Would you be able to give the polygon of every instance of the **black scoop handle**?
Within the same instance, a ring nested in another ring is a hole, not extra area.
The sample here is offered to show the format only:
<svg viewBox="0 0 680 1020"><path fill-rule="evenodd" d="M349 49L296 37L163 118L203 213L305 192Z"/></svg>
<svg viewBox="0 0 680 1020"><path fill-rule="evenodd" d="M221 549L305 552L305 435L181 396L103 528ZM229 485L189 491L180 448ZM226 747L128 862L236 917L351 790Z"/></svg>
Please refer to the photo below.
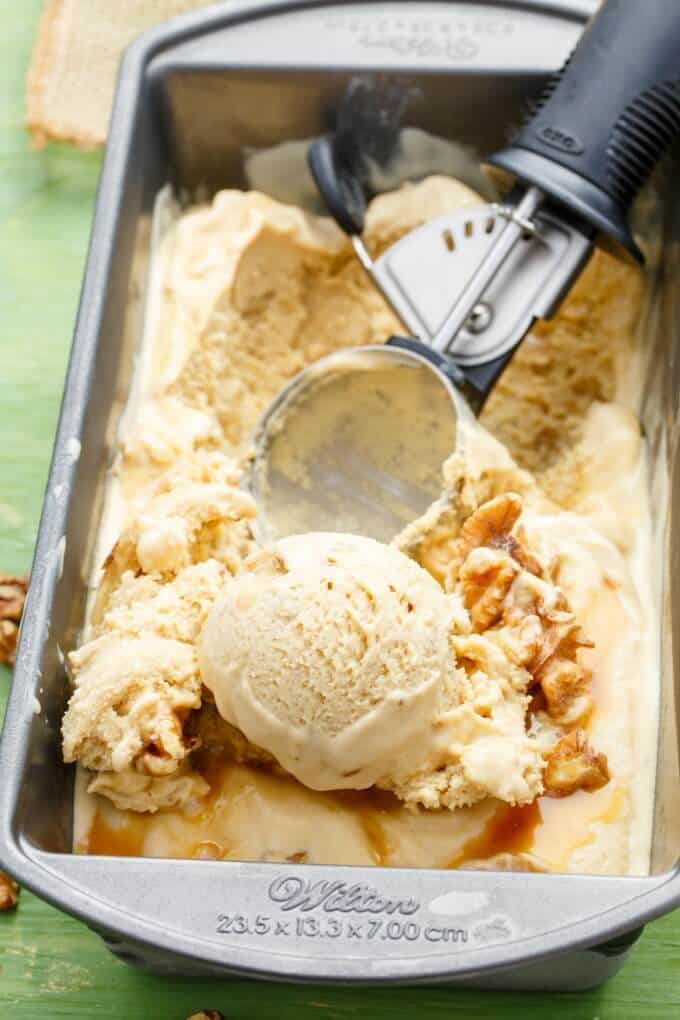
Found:
<svg viewBox="0 0 680 1020"><path fill-rule="evenodd" d="M316 140L311 144L308 154L308 162L311 173L329 212L343 231L350 236L359 236L363 232L367 203L367 197L357 169L348 161L344 161L338 154L334 137L326 135Z"/></svg>
<svg viewBox="0 0 680 1020"><path fill-rule="evenodd" d="M596 228L617 240L638 258L642 258L627 224L631 203L675 134L680 131L680 0L608 0L586 29L565 67L550 83L528 122L522 127L510 146L487 161L538 187Z"/></svg>

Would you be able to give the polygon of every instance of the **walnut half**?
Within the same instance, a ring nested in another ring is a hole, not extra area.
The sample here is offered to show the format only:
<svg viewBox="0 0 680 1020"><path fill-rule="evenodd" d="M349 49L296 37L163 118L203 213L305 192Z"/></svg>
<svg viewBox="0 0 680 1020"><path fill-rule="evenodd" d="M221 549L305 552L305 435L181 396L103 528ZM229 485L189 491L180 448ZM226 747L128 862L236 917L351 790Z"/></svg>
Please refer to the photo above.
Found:
<svg viewBox="0 0 680 1020"><path fill-rule="evenodd" d="M583 718L593 705L590 693L591 676L589 671L573 660L556 655L551 658L535 676L539 682L546 698L549 715L562 725L570 725Z"/></svg>
<svg viewBox="0 0 680 1020"><path fill-rule="evenodd" d="M459 583L464 603L475 631L481 632L498 623L502 616L505 600L520 569L519 565L504 551L480 547L471 551L460 569Z"/></svg>
<svg viewBox="0 0 680 1020"><path fill-rule="evenodd" d="M19 576L0 574L0 619L20 620L28 586L28 575Z"/></svg>
<svg viewBox="0 0 680 1020"><path fill-rule="evenodd" d="M448 585L456 579L462 565L473 550L482 547L503 551L526 570L538 576L542 576L542 569L536 558L523 546L521 530L516 534L512 533L522 513L523 506L521 498L515 493L508 492L491 499L478 508L464 523L454 544L452 560L447 572Z"/></svg>
<svg viewBox="0 0 680 1020"><path fill-rule="evenodd" d="M22 613L28 585L28 575L22 576L7 575L0 573L0 664L14 665L19 625Z"/></svg>
<svg viewBox="0 0 680 1020"><path fill-rule="evenodd" d="M574 730L561 738L548 753L544 777L545 794L554 797L565 797L579 790L595 791L607 784L610 778L606 755L593 751L583 730Z"/></svg>
<svg viewBox="0 0 680 1020"><path fill-rule="evenodd" d="M18 901L19 891L18 885L7 875L0 870L0 911L5 911L16 907Z"/></svg>

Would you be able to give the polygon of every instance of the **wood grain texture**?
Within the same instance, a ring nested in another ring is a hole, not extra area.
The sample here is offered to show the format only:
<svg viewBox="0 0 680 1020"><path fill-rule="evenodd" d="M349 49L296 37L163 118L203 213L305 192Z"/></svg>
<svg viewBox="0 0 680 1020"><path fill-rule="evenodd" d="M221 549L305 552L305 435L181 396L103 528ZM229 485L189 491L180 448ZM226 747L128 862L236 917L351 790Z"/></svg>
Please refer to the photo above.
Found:
<svg viewBox="0 0 680 1020"><path fill-rule="evenodd" d="M96 934L23 891L18 911L0 916L0 1017L15 1020L109 1020L182 1020L201 1008L218 1008L232 1020L301 1020L306 1017L340 1020L395 1018L520 1018L528 1020L664 1020L680 1016L680 912L650 925L628 966L604 988L584 994L543 995L490 993L442 988L375 990L157 978L132 970L109 955ZM0 335L0 568L20 572L29 568L76 307L99 165L98 157L59 148L31 153L22 128L24 78L40 9L40 0L0 0L0 64L4 78L0 96L0 279L3 313ZM3 702L9 685L9 671L0 669L0 698Z"/></svg>

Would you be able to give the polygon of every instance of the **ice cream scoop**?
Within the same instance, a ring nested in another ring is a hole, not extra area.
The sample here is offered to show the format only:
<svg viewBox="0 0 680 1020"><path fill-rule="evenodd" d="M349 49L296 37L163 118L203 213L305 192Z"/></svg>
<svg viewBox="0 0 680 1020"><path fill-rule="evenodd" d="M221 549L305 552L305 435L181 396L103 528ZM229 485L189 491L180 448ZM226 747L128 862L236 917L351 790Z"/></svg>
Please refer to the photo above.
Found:
<svg viewBox="0 0 680 1020"><path fill-rule="evenodd" d="M311 789L366 788L385 778L417 768L427 754L432 734L432 722L444 691L457 681L448 637L456 616L464 613L455 597L446 595L430 575L398 550L357 535L316 533L290 537L251 557L244 571L226 587L207 620L198 645L202 682L212 691L219 713L244 733L249 740L271 752L286 770Z"/></svg>
<svg viewBox="0 0 680 1020"><path fill-rule="evenodd" d="M651 19L645 6L624 0L607 0L511 145L489 159L491 165L516 182L505 204L483 205L438 218L415 229L374 260L362 239L374 160L398 149L402 103L391 89L388 107L369 103L371 88L350 90L352 102L338 118L336 133L316 140L309 149L310 168L331 215L350 238L360 262L399 317L412 339L390 338L387 343L420 355L419 374L426 362L448 399L433 403L425 412L426 428L434 428L437 410L444 413L442 429L455 432L455 420L466 400L477 413L534 320L552 316L601 237L627 255L643 260L628 223L632 201L680 126L678 91L678 36L680 28L676 0L659 0ZM336 530L355 530L385 539L395 534L394 515L376 513L381 493L389 500L396 479L402 493L413 487L419 470L435 459L432 449L423 455L416 425L401 423L402 467L399 477L381 463L379 448L390 425L375 402L362 427L359 460L343 441L344 418L360 400L362 358L367 371L375 355L365 348L355 353L354 370L347 374L343 404L334 403L334 418L325 409L325 442L306 449L304 487L319 507L330 495ZM318 409L319 378L306 371L295 380L262 422L258 455L265 462L283 428L290 432L289 445L319 428L310 409ZM359 494L365 487L363 477L375 462L370 497L354 499L351 508L327 488L325 466L336 461L342 465L340 489ZM399 361L386 348L383 389L387 406L395 406ZM272 519L277 496L265 486L257 495L266 497L264 517ZM255 474L268 475L266 463Z"/></svg>
<svg viewBox="0 0 680 1020"><path fill-rule="evenodd" d="M313 530L353 532L387 542L436 500L442 489L441 466L456 446L460 420L473 417L452 384L423 358L408 351L381 345L336 353L317 361L285 387L265 413L254 439L254 456L247 483L259 509L255 526L261 540L268 541Z"/></svg>

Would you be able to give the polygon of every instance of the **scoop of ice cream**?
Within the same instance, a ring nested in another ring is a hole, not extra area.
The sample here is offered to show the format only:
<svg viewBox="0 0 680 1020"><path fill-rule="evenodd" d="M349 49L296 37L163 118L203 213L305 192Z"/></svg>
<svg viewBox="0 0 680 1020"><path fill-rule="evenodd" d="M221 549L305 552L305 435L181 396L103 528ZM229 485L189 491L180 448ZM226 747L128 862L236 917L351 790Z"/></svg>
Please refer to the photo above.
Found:
<svg viewBox="0 0 680 1020"><path fill-rule="evenodd" d="M544 790L545 753L554 742L553 720L576 723L589 708L589 672L577 661L580 648L588 645L563 593L547 579L519 524L523 504L517 494L507 493L485 503L466 520L451 546L445 587L398 550L359 536L316 533L291 537L246 559L245 570L228 583L209 615L199 638L199 667L203 683L212 690L219 714L311 789L383 787L411 805L454 809L492 796L510 803L529 803ZM548 727L530 711L531 692L540 685L551 719Z"/></svg>
<svg viewBox="0 0 680 1020"><path fill-rule="evenodd" d="M456 599L446 595L430 575L398 550L356 535L316 533L290 537L248 559L244 572L228 584L209 616L198 644L202 681L212 691L220 714L244 733L249 740L271 752L285 769L311 789L364 788L422 762L443 689L455 683L456 673L448 639L456 614L465 614Z"/></svg>

